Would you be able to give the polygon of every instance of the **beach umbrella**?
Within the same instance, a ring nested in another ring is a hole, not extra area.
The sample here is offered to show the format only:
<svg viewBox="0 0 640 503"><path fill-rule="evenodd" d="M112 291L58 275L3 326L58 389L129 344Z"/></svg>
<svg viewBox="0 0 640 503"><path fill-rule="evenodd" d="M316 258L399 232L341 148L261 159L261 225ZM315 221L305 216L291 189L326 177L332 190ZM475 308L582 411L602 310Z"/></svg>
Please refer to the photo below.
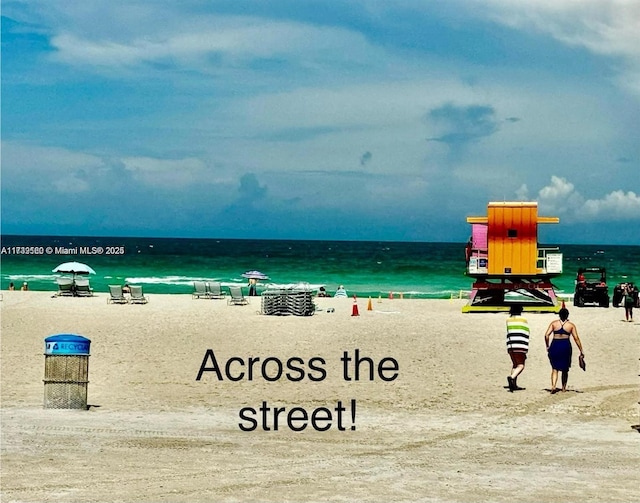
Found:
<svg viewBox="0 0 640 503"><path fill-rule="evenodd" d="M66 262L57 266L52 272L72 274L74 275L83 275L96 274L96 272L89 266L83 263L77 262Z"/></svg>
<svg viewBox="0 0 640 503"><path fill-rule="evenodd" d="M254 270L252 271L248 271L242 274L242 277L249 278L247 279L265 280L269 279L269 277L263 273L259 271Z"/></svg>

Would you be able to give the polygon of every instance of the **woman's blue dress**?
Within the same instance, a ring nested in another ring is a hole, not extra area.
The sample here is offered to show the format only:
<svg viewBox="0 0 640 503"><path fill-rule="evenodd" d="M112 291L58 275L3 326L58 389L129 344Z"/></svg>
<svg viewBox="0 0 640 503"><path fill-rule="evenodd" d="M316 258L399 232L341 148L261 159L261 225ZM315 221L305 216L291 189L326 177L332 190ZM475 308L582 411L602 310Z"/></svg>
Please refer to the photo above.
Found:
<svg viewBox="0 0 640 503"><path fill-rule="evenodd" d="M553 339L549 348L548 355L552 368L559 371L568 371L571 366L572 354L572 346L569 338L564 339Z"/></svg>

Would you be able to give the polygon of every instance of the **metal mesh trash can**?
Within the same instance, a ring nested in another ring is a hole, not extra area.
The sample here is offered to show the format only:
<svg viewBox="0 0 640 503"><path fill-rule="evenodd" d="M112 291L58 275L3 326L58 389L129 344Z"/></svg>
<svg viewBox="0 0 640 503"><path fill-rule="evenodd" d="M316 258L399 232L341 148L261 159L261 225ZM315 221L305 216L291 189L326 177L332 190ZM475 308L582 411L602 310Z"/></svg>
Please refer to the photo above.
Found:
<svg viewBox="0 0 640 503"><path fill-rule="evenodd" d="M88 369L89 358L90 340L82 336L71 334L59 334L45 338L45 365L44 388L44 408L61 409L87 409Z"/></svg>

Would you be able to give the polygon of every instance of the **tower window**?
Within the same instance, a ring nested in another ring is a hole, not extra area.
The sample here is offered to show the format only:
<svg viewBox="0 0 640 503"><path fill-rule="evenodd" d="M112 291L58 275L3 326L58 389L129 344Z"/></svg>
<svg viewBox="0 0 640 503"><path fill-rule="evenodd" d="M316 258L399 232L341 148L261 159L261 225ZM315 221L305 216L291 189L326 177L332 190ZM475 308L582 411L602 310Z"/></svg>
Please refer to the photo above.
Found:
<svg viewBox="0 0 640 503"><path fill-rule="evenodd" d="M517 229L508 229L507 233L507 237L510 238L517 238L517 233L518 235Z"/></svg>

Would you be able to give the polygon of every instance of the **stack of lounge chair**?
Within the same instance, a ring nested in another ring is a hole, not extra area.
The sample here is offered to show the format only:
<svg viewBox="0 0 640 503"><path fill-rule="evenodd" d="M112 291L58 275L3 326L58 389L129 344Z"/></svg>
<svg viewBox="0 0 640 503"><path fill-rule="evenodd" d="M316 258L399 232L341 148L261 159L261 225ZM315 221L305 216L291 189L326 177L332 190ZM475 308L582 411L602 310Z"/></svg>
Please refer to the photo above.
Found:
<svg viewBox="0 0 640 503"><path fill-rule="evenodd" d="M312 291L308 289L295 288L297 289L286 289L268 290L264 292L261 297L262 301L262 313L268 315L274 315L283 316L287 315L302 316L309 316L314 314L315 310L315 306L313 299Z"/></svg>
<svg viewBox="0 0 640 503"><path fill-rule="evenodd" d="M266 290L261 297L261 310L263 314L272 315L290 315L287 298L287 291L283 290Z"/></svg>

